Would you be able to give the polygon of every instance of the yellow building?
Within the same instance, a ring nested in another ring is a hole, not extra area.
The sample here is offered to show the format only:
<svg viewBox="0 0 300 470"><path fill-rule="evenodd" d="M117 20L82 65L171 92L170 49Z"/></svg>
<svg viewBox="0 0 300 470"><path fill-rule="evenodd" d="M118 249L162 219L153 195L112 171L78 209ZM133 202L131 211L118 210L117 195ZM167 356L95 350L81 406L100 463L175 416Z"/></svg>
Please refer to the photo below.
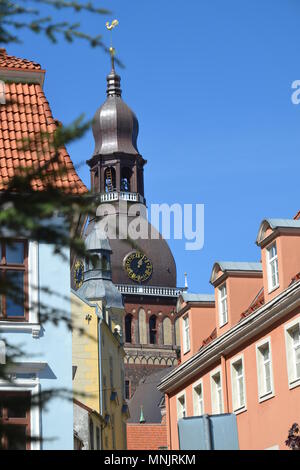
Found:
<svg viewBox="0 0 300 470"><path fill-rule="evenodd" d="M76 448L109 450L126 448L126 420L128 416L128 409L125 401L124 384L124 363L123 334L122 330L124 311L121 295L111 280L110 261L111 250L107 239L99 236L96 227L85 239L87 252L93 257L93 263L86 261L83 266L79 261L75 273L78 290L71 292L73 332L73 345L72 349L74 406L74 442Z"/></svg>

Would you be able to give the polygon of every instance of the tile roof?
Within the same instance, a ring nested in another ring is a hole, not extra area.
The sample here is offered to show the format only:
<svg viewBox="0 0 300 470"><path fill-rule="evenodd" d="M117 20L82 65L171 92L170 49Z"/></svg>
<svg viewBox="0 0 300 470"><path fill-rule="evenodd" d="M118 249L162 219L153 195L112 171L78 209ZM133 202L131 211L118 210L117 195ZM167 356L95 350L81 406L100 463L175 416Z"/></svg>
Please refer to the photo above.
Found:
<svg viewBox="0 0 300 470"><path fill-rule="evenodd" d="M5 83L5 104L0 104L0 190L4 190L10 178L17 174L19 168L31 168L42 167L48 164L47 173L54 186L70 193L80 194L87 192L87 188L77 174L69 155L64 147L60 148L57 162L52 162L49 166L49 162L54 156L54 150L49 145L34 143L29 150L24 149L24 140L35 141L43 132L52 135L59 124L53 117L41 85L32 83L10 83ZM33 183L33 190L41 190L45 188L45 182L36 179ZM36 63L23 60L23 67L41 67ZM14 67L21 66L22 59L16 59ZM5 64L13 63L9 61Z"/></svg>
<svg viewBox="0 0 300 470"><path fill-rule="evenodd" d="M206 294L198 294L194 293L182 292L181 296L185 302L215 302L215 297L214 295Z"/></svg>
<svg viewBox="0 0 300 470"><path fill-rule="evenodd" d="M262 287L249 306L241 315L241 319L242 319L250 315L265 303L264 292L264 288Z"/></svg>
<svg viewBox="0 0 300 470"><path fill-rule="evenodd" d="M300 228L300 220L294 219L276 219L268 218L270 219L265 219L265 220L269 225L272 229L279 228Z"/></svg>
<svg viewBox="0 0 300 470"><path fill-rule="evenodd" d="M133 396L130 400L128 404L129 405L130 417L127 421L127 423L139 423L140 418L141 406L143 406L143 413L147 424L148 423L161 423L162 418L160 405L163 394L157 389L157 386L166 374L167 375L174 367L166 367L168 368L163 368L149 375L143 380L139 384Z"/></svg>
<svg viewBox="0 0 300 470"><path fill-rule="evenodd" d="M41 70L41 65L33 61L21 58L18 58L14 56L8 55L5 49L1 48L0 49L0 67L3 68L11 68L27 70Z"/></svg>
<svg viewBox="0 0 300 470"><path fill-rule="evenodd" d="M217 262L223 272L228 271L262 271L262 264L259 262Z"/></svg>

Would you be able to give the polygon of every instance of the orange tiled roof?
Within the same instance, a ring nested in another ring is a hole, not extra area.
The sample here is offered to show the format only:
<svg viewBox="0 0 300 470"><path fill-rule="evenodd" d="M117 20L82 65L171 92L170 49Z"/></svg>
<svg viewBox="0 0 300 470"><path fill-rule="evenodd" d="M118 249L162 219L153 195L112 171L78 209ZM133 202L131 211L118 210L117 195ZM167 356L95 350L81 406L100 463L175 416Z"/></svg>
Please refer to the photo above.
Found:
<svg viewBox="0 0 300 470"><path fill-rule="evenodd" d="M7 55L6 49L0 48L0 67L3 68L13 68L27 70L41 70L41 65L35 62L13 56Z"/></svg>
<svg viewBox="0 0 300 470"><path fill-rule="evenodd" d="M253 300L250 305L241 315L241 319L242 319L250 315L265 303L264 294L264 290L265 289L261 288L256 296Z"/></svg>
<svg viewBox="0 0 300 470"><path fill-rule="evenodd" d="M298 211L296 215L294 217L295 220L299 220L300 218L300 211Z"/></svg>
<svg viewBox="0 0 300 470"><path fill-rule="evenodd" d="M10 178L14 176L20 167L27 168L37 167L41 168L54 157L54 152L48 145L41 147L36 144L29 150L24 150L24 139L35 140L42 133L53 134L58 125L57 121L53 117L44 93L40 84L17 83L5 83L5 96L6 104L0 104L0 190L5 188ZM56 174L48 179L56 188L60 188L68 192L79 194L87 192L87 188L77 174L70 157L63 146L59 152L58 160L47 167L47 173L63 170L60 174ZM33 184L33 189L42 191L45 187L45 183L37 179Z"/></svg>
<svg viewBox="0 0 300 470"><path fill-rule="evenodd" d="M214 329L210 335L210 336L203 340L200 349L205 346L207 345L215 339L217 338L217 330L215 327Z"/></svg>

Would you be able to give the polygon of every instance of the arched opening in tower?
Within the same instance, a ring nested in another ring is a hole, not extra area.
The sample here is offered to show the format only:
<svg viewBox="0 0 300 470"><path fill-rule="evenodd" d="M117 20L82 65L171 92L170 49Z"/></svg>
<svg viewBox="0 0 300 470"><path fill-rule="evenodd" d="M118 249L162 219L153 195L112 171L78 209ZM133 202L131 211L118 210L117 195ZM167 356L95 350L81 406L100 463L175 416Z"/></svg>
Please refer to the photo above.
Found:
<svg viewBox="0 0 300 470"><path fill-rule="evenodd" d="M132 316L131 314L127 314L125 318L125 342L128 343L132 343Z"/></svg>
<svg viewBox="0 0 300 470"><path fill-rule="evenodd" d="M127 192L131 192L131 186L130 182L132 174L131 168L125 167L121 169L121 182L120 187L121 191Z"/></svg>
<svg viewBox="0 0 300 470"><path fill-rule="evenodd" d="M156 324L157 320L155 315L152 315L149 320L149 328L150 344L156 344L157 340L157 335Z"/></svg>
<svg viewBox="0 0 300 470"><path fill-rule="evenodd" d="M112 167L107 167L104 174L105 186L105 192L111 192L115 190L116 188L116 172L114 168Z"/></svg>

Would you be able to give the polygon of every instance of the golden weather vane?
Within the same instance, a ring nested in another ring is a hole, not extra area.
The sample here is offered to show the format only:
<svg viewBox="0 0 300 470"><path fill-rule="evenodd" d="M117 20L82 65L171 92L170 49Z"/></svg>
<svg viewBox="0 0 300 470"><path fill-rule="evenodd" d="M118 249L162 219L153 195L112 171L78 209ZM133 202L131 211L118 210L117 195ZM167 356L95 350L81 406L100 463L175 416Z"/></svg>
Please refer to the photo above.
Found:
<svg viewBox="0 0 300 470"><path fill-rule="evenodd" d="M115 50L113 46L112 39L112 32L115 27L119 24L119 21L116 19L114 19L110 24L108 20L106 23L106 27L111 33L111 45L109 49L112 58L112 60L115 54Z"/></svg>

